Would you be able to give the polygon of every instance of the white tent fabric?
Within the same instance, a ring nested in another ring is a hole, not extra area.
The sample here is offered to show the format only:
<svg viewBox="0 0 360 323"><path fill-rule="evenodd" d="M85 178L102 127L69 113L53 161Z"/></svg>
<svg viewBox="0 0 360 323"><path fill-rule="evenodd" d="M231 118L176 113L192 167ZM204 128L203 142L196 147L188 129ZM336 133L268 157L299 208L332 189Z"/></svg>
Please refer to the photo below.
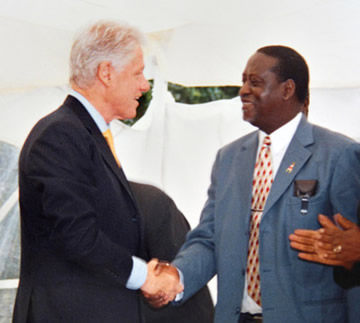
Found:
<svg viewBox="0 0 360 323"><path fill-rule="evenodd" d="M239 85L241 81L241 72L249 56L260 46L271 44L284 44L294 47L307 58L312 74L311 87L360 87L360 75L352 71L360 71L360 61L358 57L360 46L356 33L360 28L358 16L360 5L357 0L304 0L300 1L274 0L245 1L241 0L139 0L135 1L119 0L16 0L1 0L0 5L0 38L3 44L0 56L2 63L2 75L0 79L0 92L44 86L52 86L66 83L68 76L68 56L74 33L81 26L95 20L108 18L128 21L148 34L149 42L146 50L149 60L148 69L153 64L158 64L165 80L186 85Z"/></svg>

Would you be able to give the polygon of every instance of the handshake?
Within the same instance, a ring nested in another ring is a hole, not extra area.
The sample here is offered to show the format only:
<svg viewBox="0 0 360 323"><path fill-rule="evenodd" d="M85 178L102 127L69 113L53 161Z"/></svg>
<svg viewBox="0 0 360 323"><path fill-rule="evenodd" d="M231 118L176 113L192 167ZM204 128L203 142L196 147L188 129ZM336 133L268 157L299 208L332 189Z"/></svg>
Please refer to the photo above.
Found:
<svg viewBox="0 0 360 323"><path fill-rule="evenodd" d="M159 308L165 306L170 302L174 300L177 294L183 292L183 286L180 282L180 279L178 271L175 267L166 262L159 261L159 260L154 258L147 263L148 272L147 277L145 282L141 288L142 293L149 303L149 304L155 308Z"/></svg>

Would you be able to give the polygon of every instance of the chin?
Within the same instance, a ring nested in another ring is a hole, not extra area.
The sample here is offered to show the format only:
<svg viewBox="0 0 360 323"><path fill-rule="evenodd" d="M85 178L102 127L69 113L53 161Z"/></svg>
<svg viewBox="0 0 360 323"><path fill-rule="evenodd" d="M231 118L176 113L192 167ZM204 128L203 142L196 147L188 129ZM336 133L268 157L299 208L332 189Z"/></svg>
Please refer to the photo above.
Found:
<svg viewBox="0 0 360 323"><path fill-rule="evenodd" d="M252 119L252 117L248 114L250 113L243 112L243 120L251 123Z"/></svg>
<svg viewBox="0 0 360 323"><path fill-rule="evenodd" d="M137 114L136 109L135 110L133 113L130 113L129 119L131 119L135 118Z"/></svg>
<svg viewBox="0 0 360 323"><path fill-rule="evenodd" d="M136 114L136 109L132 109L134 110L124 111L122 112L124 113L119 114L119 117L118 118L122 120L126 120L135 118L137 113Z"/></svg>

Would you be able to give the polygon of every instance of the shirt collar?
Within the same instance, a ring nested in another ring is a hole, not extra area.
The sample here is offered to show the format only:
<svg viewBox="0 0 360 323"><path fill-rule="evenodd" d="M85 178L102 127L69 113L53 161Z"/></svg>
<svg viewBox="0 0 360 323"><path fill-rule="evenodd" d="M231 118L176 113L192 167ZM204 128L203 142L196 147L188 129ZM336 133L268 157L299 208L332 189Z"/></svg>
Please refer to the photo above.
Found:
<svg viewBox="0 0 360 323"><path fill-rule="evenodd" d="M293 137L300 122L302 115L300 111L295 117L284 125L273 132L269 136L271 140L271 150L273 154L275 154L280 151L287 147L290 143ZM262 143L264 138L267 134L261 130L259 130L259 146Z"/></svg>
<svg viewBox="0 0 360 323"><path fill-rule="evenodd" d="M78 92L72 89L71 89L69 94L79 100L90 115L100 130L102 132L107 131L105 130L109 129L109 124L107 124L102 116L94 106L82 95Z"/></svg>

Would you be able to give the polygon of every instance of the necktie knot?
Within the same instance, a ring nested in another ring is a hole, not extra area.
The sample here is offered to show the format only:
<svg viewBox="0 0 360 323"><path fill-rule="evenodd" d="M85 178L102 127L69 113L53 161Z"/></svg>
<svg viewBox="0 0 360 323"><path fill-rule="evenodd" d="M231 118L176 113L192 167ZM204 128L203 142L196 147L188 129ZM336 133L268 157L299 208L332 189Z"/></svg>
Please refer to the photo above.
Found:
<svg viewBox="0 0 360 323"><path fill-rule="evenodd" d="M270 136L265 136L263 142L263 146L266 146L268 149L271 145L271 141Z"/></svg>

